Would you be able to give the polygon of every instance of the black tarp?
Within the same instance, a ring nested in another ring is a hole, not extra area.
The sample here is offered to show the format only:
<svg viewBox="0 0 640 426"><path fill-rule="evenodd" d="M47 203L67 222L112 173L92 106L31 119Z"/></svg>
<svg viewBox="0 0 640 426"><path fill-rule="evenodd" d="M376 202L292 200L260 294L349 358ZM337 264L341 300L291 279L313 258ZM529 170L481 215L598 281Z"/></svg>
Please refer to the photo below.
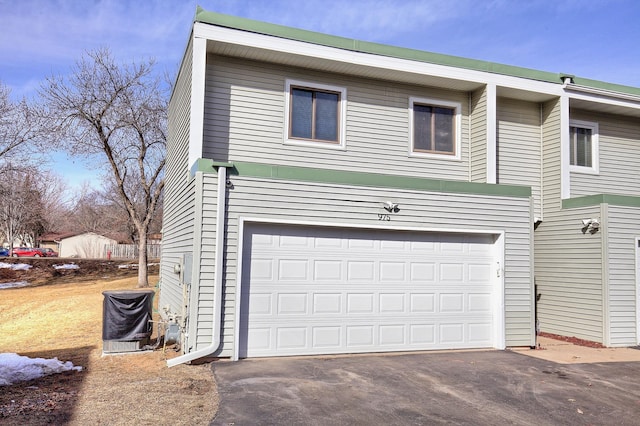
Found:
<svg viewBox="0 0 640 426"><path fill-rule="evenodd" d="M154 290L148 290L130 291L123 290L119 291L107 291L103 292L104 297L103 306L103 317L102 340L126 341L141 340L151 336L152 328L152 323L151 325Z"/></svg>

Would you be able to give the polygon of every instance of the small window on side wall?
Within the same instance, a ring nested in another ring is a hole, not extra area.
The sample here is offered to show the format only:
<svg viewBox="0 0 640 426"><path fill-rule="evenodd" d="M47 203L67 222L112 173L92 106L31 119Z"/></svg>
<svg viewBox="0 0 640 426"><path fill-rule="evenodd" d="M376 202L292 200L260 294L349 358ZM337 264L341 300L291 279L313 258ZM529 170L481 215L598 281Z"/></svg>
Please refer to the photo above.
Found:
<svg viewBox="0 0 640 426"><path fill-rule="evenodd" d="M461 105L459 103L430 99L410 98L410 117L411 129L410 156L416 156L433 157L445 159L460 159L460 133L461 129L460 116Z"/></svg>
<svg viewBox="0 0 640 426"><path fill-rule="evenodd" d="M288 80L286 84L286 96L285 143L316 146L321 146L340 149L344 148L344 134L343 136L346 93L345 88Z"/></svg>
<svg viewBox="0 0 640 426"><path fill-rule="evenodd" d="M577 172L596 174L599 172L599 163L598 124L593 122L571 120L570 125L569 138L570 170Z"/></svg>

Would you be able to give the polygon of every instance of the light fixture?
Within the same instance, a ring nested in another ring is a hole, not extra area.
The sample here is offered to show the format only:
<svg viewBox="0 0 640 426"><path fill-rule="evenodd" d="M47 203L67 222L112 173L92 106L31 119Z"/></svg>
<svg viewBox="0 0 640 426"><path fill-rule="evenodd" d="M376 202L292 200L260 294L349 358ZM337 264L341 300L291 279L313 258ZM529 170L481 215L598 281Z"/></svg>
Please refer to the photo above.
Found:
<svg viewBox="0 0 640 426"><path fill-rule="evenodd" d="M582 223L583 225L582 230L583 234L587 233L588 232L592 234L596 233L599 230L600 226L600 220L597 218L590 218L586 219L582 219Z"/></svg>
<svg viewBox="0 0 640 426"><path fill-rule="evenodd" d="M384 201L383 204L384 209L391 213L396 213L400 211L399 206L399 204L388 201Z"/></svg>

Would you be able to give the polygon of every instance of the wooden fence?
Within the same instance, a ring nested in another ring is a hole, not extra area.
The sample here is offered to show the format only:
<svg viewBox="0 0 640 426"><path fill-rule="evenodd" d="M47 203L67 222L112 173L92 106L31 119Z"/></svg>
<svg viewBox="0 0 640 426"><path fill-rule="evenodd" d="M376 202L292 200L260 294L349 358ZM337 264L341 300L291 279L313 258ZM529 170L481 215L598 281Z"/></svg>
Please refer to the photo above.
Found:
<svg viewBox="0 0 640 426"><path fill-rule="evenodd" d="M105 245L103 257L107 258L109 257L113 259L119 258L122 259L138 259L138 246L134 244L117 244L115 245ZM147 254L149 259L160 258L161 250L161 244L147 244Z"/></svg>

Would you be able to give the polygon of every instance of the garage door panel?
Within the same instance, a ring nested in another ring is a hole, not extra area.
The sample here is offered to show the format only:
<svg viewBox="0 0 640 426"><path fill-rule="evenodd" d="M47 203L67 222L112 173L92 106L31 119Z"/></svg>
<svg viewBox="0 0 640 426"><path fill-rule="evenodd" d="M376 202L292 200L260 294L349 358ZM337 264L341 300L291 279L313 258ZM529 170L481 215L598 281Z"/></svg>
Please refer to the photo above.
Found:
<svg viewBox="0 0 640 426"><path fill-rule="evenodd" d="M320 316L323 316L329 314L339 314L342 312L343 300L343 295L338 293L331 293L327 294L313 294L313 314Z"/></svg>
<svg viewBox="0 0 640 426"><path fill-rule="evenodd" d="M491 276L495 262L491 236L414 233L272 225L252 228L246 233L249 257L244 259L241 317L241 356L262 356L479 347L494 346L495 278Z"/></svg>

